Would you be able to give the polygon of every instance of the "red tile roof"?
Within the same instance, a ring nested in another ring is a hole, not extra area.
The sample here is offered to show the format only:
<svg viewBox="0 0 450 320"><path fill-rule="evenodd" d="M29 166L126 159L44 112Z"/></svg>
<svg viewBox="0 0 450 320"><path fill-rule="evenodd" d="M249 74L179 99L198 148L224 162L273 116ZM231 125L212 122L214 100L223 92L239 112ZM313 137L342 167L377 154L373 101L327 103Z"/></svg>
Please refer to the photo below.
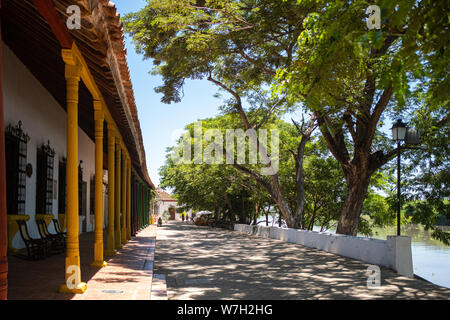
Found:
<svg viewBox="0 0 450 320"><path fill-rule="evenodd" d="M132 161L141 178L147 182L154 189L156 189L149 176L146 165L146 158L141 129L127 59L127 52L125 46L123 28L120 16L114 3L107 0L52 0L64 21L67 21L68 15L66 11L68 5L75 4L81 7L82 17L82 28L78 30L70 30L71 34L87 61L89 66L93 68L92 72L99 82L101 91L106 95L111 94L110 99L106 99L111 112L132 155Z"/></svg>
<svg viewBox="0 0 450 320"><path fill-rule="evenodd" d="M158 196L161 201L168 202L176 202L178 201L171 196L171 195L166 192L162 190L158 189L157 192Z"/></svg>

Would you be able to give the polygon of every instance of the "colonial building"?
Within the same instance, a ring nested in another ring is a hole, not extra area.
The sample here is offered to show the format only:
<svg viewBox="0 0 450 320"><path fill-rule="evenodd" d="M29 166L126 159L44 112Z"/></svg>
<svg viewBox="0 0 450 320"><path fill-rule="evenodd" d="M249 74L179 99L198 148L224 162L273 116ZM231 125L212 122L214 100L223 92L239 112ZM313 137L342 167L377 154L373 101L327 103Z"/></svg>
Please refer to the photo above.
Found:
<svg viewBox="0 0 450 320"><path fill-rule="evenodd" d="M155 189L147 173L145 152L126 56L121 22L114 5L107 0L1 0L0 94L0 298L5 299L7 295L8 254L24 248L24 242L18 231L18 221L25 221L31 238L40 238L35 219L43 219L51 232L55 232L52 220L57 219L66 233L66 273L61 275L60 292L83 293L87 288L78 275L77 288L68 288L65 280L71 275L68 266L80 266L79 247L79 233L95 232L94 258L93 266L105 267L104 255L113 256L139 230L149 224L151 189ZM107 242L103 243L103 231L107 232Z"/></svg>
<svg viewBox="0 0 450 320"><path fill-rule="evenodd" d="M156 198L152 201L153 205L153 210L154 220L156 220L160 217L165 218L164 214L165 216L166 214L169 220L181 220L180 212L176 211L181 207L173 196L166 192L160 189L156 189ZM192 210L184 212L190 217L192 213Z"/></svg>
<svg viewBox="0 0 450 320"><path fill-rule="evenodd" d="M175 209L179 207L176 199L166 192L160 189L156 190L156 196L153 203L154 207L153 208L153 213L156 217L156 219L160 217L163 218L167 218L171 220L176 220L177 213L176 215Z"/></svg>

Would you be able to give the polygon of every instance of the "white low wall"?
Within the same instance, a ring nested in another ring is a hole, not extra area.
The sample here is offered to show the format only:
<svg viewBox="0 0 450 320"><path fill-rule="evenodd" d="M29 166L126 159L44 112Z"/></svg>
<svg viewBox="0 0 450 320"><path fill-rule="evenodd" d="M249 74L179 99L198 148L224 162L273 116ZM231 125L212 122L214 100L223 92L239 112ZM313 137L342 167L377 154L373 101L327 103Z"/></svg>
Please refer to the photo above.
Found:
<svg viewBox="0 0 450 320"><path fill-rule="evenodd" d="M413 277L413 269L411 247L411 238L403 236L389 236L387 240L376 239L342 235L311 231L276 227L270 227L251 225L235 224L234 230L248 234L260 236L298 244L366 262L372 264L382 266L396 270L399 274L410 277Z"/></svg>

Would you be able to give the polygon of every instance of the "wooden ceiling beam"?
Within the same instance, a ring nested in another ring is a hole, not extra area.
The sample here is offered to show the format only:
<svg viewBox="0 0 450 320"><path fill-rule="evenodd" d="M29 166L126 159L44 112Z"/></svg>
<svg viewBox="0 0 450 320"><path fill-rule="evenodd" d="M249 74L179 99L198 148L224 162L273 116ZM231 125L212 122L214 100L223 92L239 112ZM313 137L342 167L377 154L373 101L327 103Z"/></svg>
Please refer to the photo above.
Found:
<svg viewBox="0 0 450 320"><path fill-rule="evenodd" d="M47 22L50 26L55 36L58 40L62 48L66 49L70 49L74 41L72 37L65 26L56 10L52 1L50 0L32 0L37 9Z"/></svg>

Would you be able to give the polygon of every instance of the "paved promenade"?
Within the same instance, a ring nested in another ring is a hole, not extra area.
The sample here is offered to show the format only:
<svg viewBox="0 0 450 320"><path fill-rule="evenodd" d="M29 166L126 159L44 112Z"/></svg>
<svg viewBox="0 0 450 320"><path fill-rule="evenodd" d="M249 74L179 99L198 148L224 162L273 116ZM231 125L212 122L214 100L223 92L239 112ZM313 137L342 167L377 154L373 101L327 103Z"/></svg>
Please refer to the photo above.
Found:
<svg viewBox="0 0 450 320"><path fill-rule="evenodd" d="M87 291L83 294L64 294L58 293L59 286L64 282L65 254L55 255L40 261L29 261L20 259L14 256L9 256L8 291L8 299L13 300L123 300L148 300L153 296L152 285L154 250L156 232L156 226L149 226L134 237L121 249L115 257L106 259L108 266L101 269L90 266L93 260L94 232L80 234L80 257L82 281L87 283ZM104 241L106 244L106 232Z"/></svg>
<svg viewBox="0 0 450 320"><path fill-rule="evenodd" d="M272 239L266 239L235 232L172 222L157 229L157 234L154 273L166 275L168 299L253 299L260 300L305 299L450 299L450 290L417 278L411 279L401 276L389 269L381 269L381 288L368 289L366 271L369 264L317 250Z"/></svg>
<svg viewBox="0 0 450 320"><path fill-rule="evenodd" d="M153 271L155 240L155 226L150 226L140 232L125 245L118 253L115 257L109 259L107 267L100 269L87 283L87 289L85 293L73 296L72 300L150 300L151 296Z"/></svg>

